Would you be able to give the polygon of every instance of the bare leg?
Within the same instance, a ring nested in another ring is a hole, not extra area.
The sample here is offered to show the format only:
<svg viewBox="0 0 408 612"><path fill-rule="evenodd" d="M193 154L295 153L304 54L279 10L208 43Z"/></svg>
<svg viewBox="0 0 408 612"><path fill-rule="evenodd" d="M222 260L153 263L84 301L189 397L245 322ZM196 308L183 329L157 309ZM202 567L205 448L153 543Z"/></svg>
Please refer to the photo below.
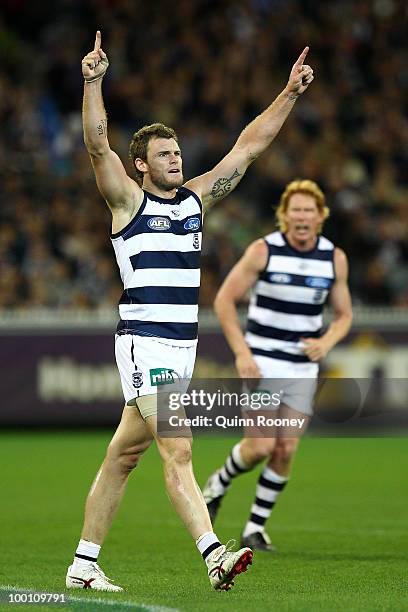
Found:
<svg viewBox="0 0 408 612"><path fill-rule="evenodd" d="M84 524L81 538L102 545L116 512L122 499L129 476L132 470L137 464L142 454L149 446L153 438L149 430L136 407L129 407L125 406L120 423L108 447L106 456L90 490L86 503Z"/></svg>
<svg viewBox="0 0 408 612"><path fill-rule="evenodd" d="M244 437L240 444L240 450L241 456L248 469L252 469L266 458L271 456L275 447L276 442L276 438L270 438Z"/></svg>
<svg viewBox="0 0 408 612"><path fill-rule="evenodd" d="M196 482L192 465L192 439L187 437L171 438L160 437L157 432L157 421L155 416L149 416L146 421L156 440L163 464L166 489L173 506L191 535L196 541L202 534L213 531L206 505L201 492Z"/></svg>
<svg viewBox="0 0 408 612"><path fill-rule="evenodd" d="M301 437L305 432L310 421L310 417L295 410L286 405L282 405L278 416L284 419L295 419L304 418L304 425L298 429L291 427L281 429L277 442L267 464L269 468L282 477L289 478L294 459L299 443Z"/></svg>
<svg viewBox="0 0 408 612"><path fill-rule="evenodd" d="M267 464L267 466L279 475L286 478L289 478L295 454L299 443L299 439L291 438L287 439L283 438L279 438L274 450Z"/></svg>

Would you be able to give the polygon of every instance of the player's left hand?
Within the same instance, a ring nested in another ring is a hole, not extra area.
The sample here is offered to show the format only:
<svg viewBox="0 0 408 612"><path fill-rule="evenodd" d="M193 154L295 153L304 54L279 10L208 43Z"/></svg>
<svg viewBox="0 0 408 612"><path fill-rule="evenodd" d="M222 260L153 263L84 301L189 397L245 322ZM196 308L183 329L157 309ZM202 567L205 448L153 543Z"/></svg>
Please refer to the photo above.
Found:
<svg viewBox="0 0 408 612"><path fill-rule="evenodd" d="M309 48L310 47L305 47L301 54L293 66L291 71L286 89L287 89L289 96L294 98L304 93L314 78L313 73L313 69L308 65L304 64Z"/></svg>
<svg viewBox="0 0 408 612"><path fill-rule="evenodd" d="M302 338L301 341L303 344L303 351L312 362L317 362L324 358L327 354L330 348L324 338Z"/></svg>

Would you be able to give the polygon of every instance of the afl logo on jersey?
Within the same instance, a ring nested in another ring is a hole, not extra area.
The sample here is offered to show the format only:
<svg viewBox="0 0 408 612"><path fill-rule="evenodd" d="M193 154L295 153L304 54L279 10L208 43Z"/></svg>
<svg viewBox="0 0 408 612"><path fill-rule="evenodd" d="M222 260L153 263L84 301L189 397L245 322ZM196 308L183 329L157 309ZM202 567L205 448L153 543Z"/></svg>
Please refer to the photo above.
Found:
<svg viewBox="0 0 408 612"><path fill-rule="evenodd" d="M284 284L288 284L290 283L292 279L291 275L283 273L272 273L270 276L270 281L276 283Z"/></svg>
<svg viewBox="0 0 408 612"><path fill-rule="evenodd" d="M305 280L305 284L310 287L318 289L327 289L329 288L331 284L331 280L326 278L316 277L307 277Z"/></svg>
<svg viewBox="0 0 408 612"><path fill-rule="evenodd" d="M158 230L160 231L167 230L171 227L171 223L170 220L164 217L154 217L150 219L149 219L147 223L148 227L153 230Z"/></svg>
<svg viewBox="0 0 408 612"><path fill-rule="evenodd" d="M187 220L184 224L184 228L188 231L196 231L199 229L200 225L200 219L195 217Z"/></svg>

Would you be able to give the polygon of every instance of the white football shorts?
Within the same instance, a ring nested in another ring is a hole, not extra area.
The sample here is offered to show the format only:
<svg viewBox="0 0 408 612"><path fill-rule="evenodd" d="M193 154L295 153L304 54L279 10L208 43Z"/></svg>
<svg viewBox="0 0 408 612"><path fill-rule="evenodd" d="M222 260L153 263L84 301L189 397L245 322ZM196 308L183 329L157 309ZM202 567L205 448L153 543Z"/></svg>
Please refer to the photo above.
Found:
<svg viewBox="0 0 408 612"><path fill-rule="evenodd" d="M173 345L161 342L159 338L148 337L129 334L115 334L115 351L116 361L120 376L124 397L127 404L133 400L148 395L155 395L162 390L166 391L170 389L172 383L176 383L182 380L182 385L186 387L183 392L187 391L188 384L193 375L196 353L196 345L186 347Z"/></svg>
<svg viewBox="0 0 408 612"><path fill-rule="evenodd" d="M271 394L275 393L279 393L281 403L308 416L313 415L313 407L314 397L317 387L317 380L319 368L317 364L312 362L308 363L293 363L258 355L252 355L260 370L262 378L259 384L259 389L264 389ZM270 410L278 410L279 406L270 405Z"/></svg>

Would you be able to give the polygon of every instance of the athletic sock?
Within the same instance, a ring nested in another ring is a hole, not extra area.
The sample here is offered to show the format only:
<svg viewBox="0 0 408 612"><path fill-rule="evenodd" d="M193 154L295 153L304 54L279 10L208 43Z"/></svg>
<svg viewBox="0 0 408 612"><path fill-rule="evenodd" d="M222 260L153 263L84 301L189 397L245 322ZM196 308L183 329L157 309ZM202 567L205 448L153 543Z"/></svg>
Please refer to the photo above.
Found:
<svg viewBox="0 0 408 612"><path fill-rule="evenodd" d="M232 449L223 466L217 473L220 487L220 495L224 495L231 483L232 479L252 469L245 464L240 451L240 443L237 443Z"/></svg>
<svg viewBox="0 0 408 612"><path fill-rule="evenodd" d="M98 557L101 547L101 546L92 542L81 539L79 543L75 553L73 565L73 569L83 568L93 562L97 562Z"/></svg>
<svg viewBox="0 0 408 612"><path fill-rule="evenodd" d="M203 558L206 563L209 556L215 550L221 546L221 544L218 539L214 532L206 532L199 537L196 541L196 545Z"/></svg>
<svg viewBox="0 0 408 612"><path fill-rule="evenodd" d="M246 524L243 533L243 538L251 534L257 532L262 532L280 493L284 488L288 482L288 478L279 475L269 467L265 467L262 472L259 478L256 490L256 495L255 500L251 508L250 518Z"/></svg>

